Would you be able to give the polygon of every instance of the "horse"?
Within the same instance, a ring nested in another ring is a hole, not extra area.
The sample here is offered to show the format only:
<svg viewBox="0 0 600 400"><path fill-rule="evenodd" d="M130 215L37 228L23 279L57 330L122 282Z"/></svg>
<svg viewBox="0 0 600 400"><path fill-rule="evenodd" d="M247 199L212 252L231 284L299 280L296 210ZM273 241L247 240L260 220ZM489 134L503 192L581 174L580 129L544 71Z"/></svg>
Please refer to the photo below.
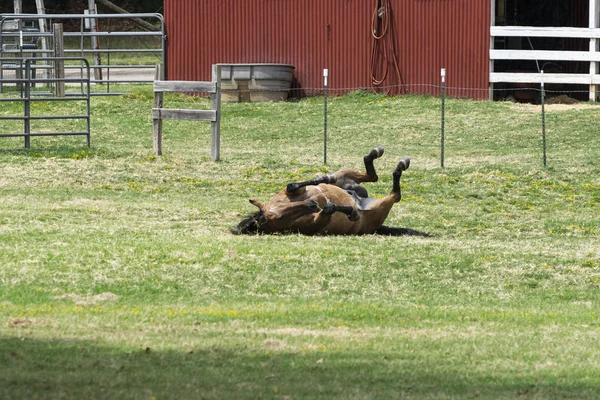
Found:
<svg viewBox="0 0 600 400"><path fill-rule="evenodd" d="M373 161L383 155L384 147L378 146L364 156L365 172L347 168L307 181L290 183L266 204L253 199L249 202L259 209L241 221L231 233L238 234L257 234L298 233L306 235L354 235L379 234L394 236L432 236L426 233L406 228L391 228L383 225L393 205L401 200L400 178L410 165L410 158L404 157L398 163L393 173L393 184L391 192L387 196L380 198L369 197L366 188L360 184L367 182L377 182L378 178Z"/></svg>

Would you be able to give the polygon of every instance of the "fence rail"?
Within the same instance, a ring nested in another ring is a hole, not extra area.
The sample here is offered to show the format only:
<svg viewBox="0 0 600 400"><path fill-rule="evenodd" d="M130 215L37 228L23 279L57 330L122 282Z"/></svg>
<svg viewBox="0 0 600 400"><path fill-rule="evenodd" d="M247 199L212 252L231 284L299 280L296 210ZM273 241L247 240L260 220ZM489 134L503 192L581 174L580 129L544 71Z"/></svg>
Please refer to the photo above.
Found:
<svg viewBox="0 0 600 400"><path fill-rule="evenodd" d="M31 145L31 137L50 136L86 136L88 148L91 144L90 131L90 69L88 61L84 58L72 57L36 57L19 59L24 65L24 77L9 79L0 78L0 87L6 83L16 83L22 85L22 89L19 93L19 97L6 97L0 98L0 102L18 102L23 103L23 115L0 115L0 120L23 120L23 133L9 132L0 132L0 137L24 137L24 148L29 149ZM85 76L78 78L63 78L37 79L33 73L35 67L34 63L38 61L52 63L56 63L68 61L78 61L83 64L82 68L86 71ZM84 101L86 108L86 113L82 115L32 115L32 103L43 102L71 102ZM85 120L85 130L72 131L32 132L31 122L39 120ZM37 92L32 91L37 82L52 82L58 85L67 82L79 84L82 92L75 96L51 97L53 93ZM0 58L0 64L6 59Z"/></svg>
<svg viewBox="0 0 600 400"><path fill-rule="evenodd" d="M494 72L494 61L517 60L567 62L590 62L589 74L574 74L564 73L546 74L545 83L576 84L585 84L590 86L589 93L589 99L595 101L597 96L597 89L596 85L600 84L600 78L598 74L597 64L600 60L600 53L597 42L600 37L600 28L544 27L516 26L490 26L490 33L491 38L489 55L490 59L490 72L489 76L490 88L490 96L493 92L494 83L540 83L539 74L518 72ZM523 38L538 37L545 37L569 39L589 39L589 51L564 51L524 49L494 49L494 39L500 37L519 37Z"/></svg>
<svg viewBox="0 0 600 400"><path fill-rule="evenodd" d="M211 158L216 161L220 159L220 112L221 104L220 100L221 96L220 84L221 80L221 66L217 65L212 65L212 81L165 81L160 79L163 75L161 65L157 65L155 73L154 90L154 106L152 110L153 128L153 149L156 155L162 155L162 120L180 120L211 121ZM212 110L170 109L163 107L163 92L206 93L212 94Z"/></svg>
<svg viewBox="0 0 600 400"><path fill-rule="evenodd" d="M93 73L91 82L95 84L106 84L102 91L94 91L92 95L109 94L120 94L111 90L111 85L127 83L152 83L156 61L146 64L130 65L118 64L114 62L115 55L128 54L154 54L163 65L168 69L165 48L166 34L162 15L155 13L136 13L133 14L0 14L0 57L14 56L35 58L37 54L59 56L54 53L53 46L44 46L38 48L31 44L40 41L45 43L53 40L53 32L39 32L31 29L23 30L23 21L37 21L42 19L52 26L52 21L61 20L79 22L79 31L69 32L63 32L68 44L64 51L65 56L90 57ZM136 18L145 18L154 20L159 26L157 31L150 32L144 31L110 31L110 20L124 20ZM160 47L155 47L146 45L132 48L110 48L110 39L120 37L131 39L155 38L160 39ZM98 29L104 27L108 31L86 31L91 19L105 22L98 25ZM103 47L94 45L94 41L104 37L108 40ZM93 40L91 48L87 48L87 39ZM68 71L77 67L66 65L64 69ZM23 37L29 42L29 46L23 46ZM17 21L17 28L13 27L12 21ZM72 47L74 41L78 43L76 47ZM10 25L12 29L4 29ZM68 38L74 39L69 42Z"/></svg>

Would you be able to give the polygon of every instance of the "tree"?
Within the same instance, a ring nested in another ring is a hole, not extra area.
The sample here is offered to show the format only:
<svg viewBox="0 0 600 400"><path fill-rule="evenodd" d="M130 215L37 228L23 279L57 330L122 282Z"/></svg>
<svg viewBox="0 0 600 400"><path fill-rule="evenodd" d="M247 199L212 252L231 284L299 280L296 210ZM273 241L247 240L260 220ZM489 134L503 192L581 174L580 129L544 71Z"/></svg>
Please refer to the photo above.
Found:
<svg viewBox="0 0 600 400"><path fill-rule="evenodd" d="M50 14L76 14L83 13L83 10L87 8L88 0L45 0L46 12ZM162 12L163 8L163 0L110 0L115 4L131 12L146 13ZM14 9L13 6L13 0L0 0L0 13L12 13ZM23 12L28 13L36 13L35 0L22 0L23 4ZM99 10L106 13L109 10Z"/></svg>

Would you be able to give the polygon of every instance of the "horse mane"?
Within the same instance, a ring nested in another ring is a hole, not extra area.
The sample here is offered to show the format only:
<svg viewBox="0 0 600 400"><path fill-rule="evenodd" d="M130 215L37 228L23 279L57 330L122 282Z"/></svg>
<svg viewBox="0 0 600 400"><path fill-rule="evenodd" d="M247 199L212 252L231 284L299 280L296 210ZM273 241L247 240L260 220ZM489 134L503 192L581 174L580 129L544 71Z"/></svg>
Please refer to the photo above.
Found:
<svg viewBox="0 0 600 400"><path fill-rule="evenodd" d="M238 235L245 234L255 234L260 232L258 230L259 226L258 220L259 222L260 217L264 215L264 211L260 210L253 213L249 214L233 229L231 229L231 233Z"/></svg>

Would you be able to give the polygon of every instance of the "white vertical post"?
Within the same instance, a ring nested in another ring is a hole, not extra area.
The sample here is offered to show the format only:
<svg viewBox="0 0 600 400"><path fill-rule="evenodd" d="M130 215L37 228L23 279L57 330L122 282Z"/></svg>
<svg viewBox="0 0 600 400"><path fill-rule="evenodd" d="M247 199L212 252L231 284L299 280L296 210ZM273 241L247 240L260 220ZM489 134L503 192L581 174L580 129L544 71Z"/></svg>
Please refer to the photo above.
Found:
<svg viewBox="0 0 600 400"><path fill-rule="evenodd" d="M496 20L496 0L490 0L491 4L490 19L490 27L495 26ZM489 68L488 83L491 75L494 71L494 61L490 56L489 63ZM490 82L489 85L489 100L493 100L494 96L494 84ZM494 37L490 35L490 43L489 47L490 51L494 50Z"/></svg>
<svg viewBox="0 0 600 400"><path fill-rule="evenodd" d="M21 14L22 12L22 0L14 0L14 13L17 14Z"/></svg>
<svg viewBox="0 0 600 400"><path fill-rule="evenodd" d="M441 72L441 120L441 168L445 168L445 87L446 69L442 67Z"/></svg>
<svg viewBox="0 0 600 400"><path fill-rule="evenodd" d="M541 99L542 121L542 134L543 156L543 164L546 169L547 166L547 156L546 133L545 110L545 99L544 76L544 72L545 71L541 70Z"/></svg>
<svg viewBox="0 0 600 400"><path fill-rule="evenodd" d="M324 164L327 164L327 118L328 114L327 110L328 90L328 69L323 69L324 89L324 148L323 146L324 154Z"/></svg>
<svg viewBox="0 0 600 400"><path fill-rule="evenodd" d="M600 0L589 0L589 28L593 29L598 27L598 18L599 6ZM594 84L590 84L589 89L589 101L596 101L597 95L597 86ZM589 49L590 53L594 53L598 51L598 43L596 38L590 38ZM590 64L590 77L592 80L598 71L597 67L599 63L591 61Z"/></svg>
<svg viewBox="0 0 600 400"><path fill-rule="evenodd" d="M220 129L221 107L221 66L217 64L212 64L212 81L215 85L215 93L211 94L212 108L216 113L216 120L211 123L211 159L214 161L220 161Z"/></svg>
<svg viewBox="0 0 600 400"><path fill-rule="evenodd" d="M161 117L160 112L163 106L163 92L154 91L154 108L159 110L158 118L153 118L153 150L155 155L160 156L162 155L162 121ZM157 64L155 68L155 73L154 82L164 80L163 73L163 64Z"/></svg>

